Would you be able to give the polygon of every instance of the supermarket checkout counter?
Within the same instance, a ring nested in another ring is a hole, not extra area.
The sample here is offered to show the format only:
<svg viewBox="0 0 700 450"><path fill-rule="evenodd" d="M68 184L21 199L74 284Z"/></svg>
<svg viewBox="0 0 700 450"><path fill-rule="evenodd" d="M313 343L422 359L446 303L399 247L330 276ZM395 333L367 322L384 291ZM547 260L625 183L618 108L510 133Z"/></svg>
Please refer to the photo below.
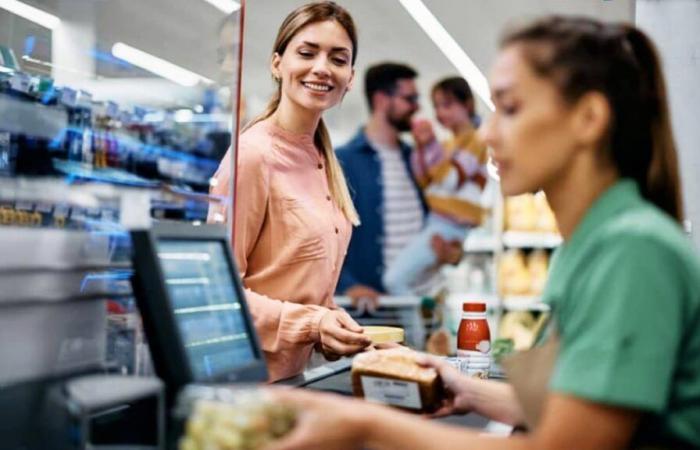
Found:
<svg viewBox="0 0 700 450"><path fill-rule="evenodd" d="M223 384L243 382L261 383L267 379L264 358L244 298L244 294L225 234L221 229L208 226L197 227L169 224L148 230L132 232L134 255L134 289L151 350L155 371L166 384L167 405L172 406L179 391L189 384ZM276 384L351 395L351 358L346 358L312 368L297 376L281 381ZM488 419L474 414L459 417L439 420L484 430L489 424Z"/></svg>

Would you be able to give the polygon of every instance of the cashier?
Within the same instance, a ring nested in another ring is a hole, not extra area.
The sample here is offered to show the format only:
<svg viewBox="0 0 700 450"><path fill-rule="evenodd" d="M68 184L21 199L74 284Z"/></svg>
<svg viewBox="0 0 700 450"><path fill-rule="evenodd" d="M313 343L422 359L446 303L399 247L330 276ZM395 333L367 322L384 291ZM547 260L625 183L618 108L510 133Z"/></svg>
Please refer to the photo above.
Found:
<svg viewBox="0 0 700 450"><path fill-rule="evenodd" d="M438 358L425 356L422 362L437 369L451 394L440 414L475 412L512 425L527 425L528 433L504 439L486 437L472 431L443 425L381 406L332 396L293 391L276 393L280 400L298 408L301 417L295 431L269 449L280 450L330 448L415 449L541 449L700 448L700 258L680 227L683 214L676 152L670 125L664 81L655 48L647 36L631 25L606 24L587 18L548 17L506 34L490 77L491 93L496 109L482 130L499 170L503 192L508 196L544 189L565 241L554 257L543 299L552 306L552 324L539 346L506 362L509 384L465 378Z"/></svg>
<svg viewBox="0 0 700 450"><path fill-rule="evenodd" d="M281 26L274 44L270 68L276 91L264 112L245 127L239 139L233 238L233 249L246 291L247 302L264 352L271 381L289 377L302 372L315 346L330 358L356 353L366 348L371 342L362 329L347 313L335 307L333 296L350 237L352 225L359 223L342 171L333 151L322 117L323 112L339 103L352 84L357 48L357 38L353 21L346 10L332 2L319 2L302 6L290 13ZM232 163L230 153L225 156L215 177L214 194L226 195L230 187ZM224 217L221 211L210 211L210 218Z"/></svg>

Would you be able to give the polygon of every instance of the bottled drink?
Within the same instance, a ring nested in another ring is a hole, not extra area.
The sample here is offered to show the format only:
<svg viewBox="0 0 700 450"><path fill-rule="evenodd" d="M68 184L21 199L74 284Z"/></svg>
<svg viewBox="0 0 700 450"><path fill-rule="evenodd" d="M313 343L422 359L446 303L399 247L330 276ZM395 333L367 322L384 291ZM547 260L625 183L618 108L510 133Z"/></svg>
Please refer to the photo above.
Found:
<svg viewBox="0 0 700 450"><path fill-rule="evenodd" d="M457 354L460 361L460 369L468 374L485 378L488 374L490 366L490 331L486 316L486 307L485 303L473 302L465 302L462 308L463 312L458 332Z"/></svg>

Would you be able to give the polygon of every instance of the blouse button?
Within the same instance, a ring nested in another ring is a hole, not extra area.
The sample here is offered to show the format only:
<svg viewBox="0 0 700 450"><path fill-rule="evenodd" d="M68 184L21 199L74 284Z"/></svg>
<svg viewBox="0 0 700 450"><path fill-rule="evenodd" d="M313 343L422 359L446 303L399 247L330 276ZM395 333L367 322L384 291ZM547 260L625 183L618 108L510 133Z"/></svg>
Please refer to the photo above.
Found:
<svg viewBox="0 0 700 450"><path fill-rule="evenodd" d="M317 168L319 169L323 169L323 165L322 163L318 163Z"/></svg>
<svg viewBox="0 0 700 450"><path fill-rule="evenodd" d="M335 228L335 233L338 234L339 232L339 230L336 226Z"/></svg>
<svg viewBox="0 0 700 450"><path fill-rule="evenodd" d="M329 195L327 195L326 198L327 201L330 201L331 200L331 196Z"/></svg>

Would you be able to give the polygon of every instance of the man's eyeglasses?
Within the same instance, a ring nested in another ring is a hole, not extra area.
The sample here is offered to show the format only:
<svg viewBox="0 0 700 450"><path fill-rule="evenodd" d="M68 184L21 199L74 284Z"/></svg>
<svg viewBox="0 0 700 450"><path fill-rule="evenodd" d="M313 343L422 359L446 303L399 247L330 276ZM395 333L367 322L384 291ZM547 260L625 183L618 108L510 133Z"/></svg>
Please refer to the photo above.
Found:
<svg viewBox="0 0 700 450"><path fill-rule="evenodd" d="M414 105L418 104L419 99L419 95L417 94L409 94L401 95L397 93L395 93L391 96L401 98L408 103Z"/></svg>

